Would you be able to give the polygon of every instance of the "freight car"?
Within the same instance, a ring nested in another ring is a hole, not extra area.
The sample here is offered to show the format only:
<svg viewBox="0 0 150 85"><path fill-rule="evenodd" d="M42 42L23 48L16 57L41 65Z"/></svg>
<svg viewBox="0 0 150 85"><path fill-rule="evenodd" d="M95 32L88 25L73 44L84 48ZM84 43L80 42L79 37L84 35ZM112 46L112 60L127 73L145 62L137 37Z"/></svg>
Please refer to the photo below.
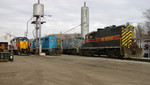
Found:
<svg viewBox="0 0 150 85"><path fill-rule="evenodd" d="M82 55L94 55L96 54L100 56L101 55L108 55L110 57L120 57L118 58L127 57L136 57L140 56L142 52L141 50L142 49L138 47L134 41L134 27L130 25L125 25L117 26L113 25L115 26L107 27L104 29L97 29L97 31L93 32L90 33L85 36L85 42L82 47L80 53Z"/></svg>
<svg viewBox="0 0 150 85"><path fill-rule="evenodd" d="M10 47L11 45L11 50L13 50L14 54L16 54L23 55L21 54L29 55L30 51L30 47L29 40L27 37L17 37L13 39L12 39L10 43L11 43Z"/></svg>
<svg viewBox="0 0 150 85"><path fill-rule="evenodd" d="M83 38L79 36L74 36L76 37L71 37L63 39L62 41L63 53L66 54L79 54L80 49L81 47L84 42L84 38Z"/></svg>
<svg viewBox="0 0 150 85"><path fill-rule="evenodd" d="M60 39L55 36L51 35L47 36L41 38L42 46L42 52L46 53L48 55L61 55L62 52L61 47L61 43ZM35 38L33 41L32 39L31 45L31 49L32 53L35 53L36 49L35 40L36 42Z"/></svg>

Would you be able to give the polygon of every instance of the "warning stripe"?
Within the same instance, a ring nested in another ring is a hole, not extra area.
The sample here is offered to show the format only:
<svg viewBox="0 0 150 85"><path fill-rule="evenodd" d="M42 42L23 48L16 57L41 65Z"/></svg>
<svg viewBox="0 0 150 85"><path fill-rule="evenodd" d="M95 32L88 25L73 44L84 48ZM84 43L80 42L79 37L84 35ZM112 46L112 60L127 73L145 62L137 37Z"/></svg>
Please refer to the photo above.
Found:
<svg viewBox="0 0 150 85"><path fill-rule="evenodd" d="M125 33L122 37L123 39L131 33L129 31Z"/></svg>
<svg viewBox="0 0 150 85"><path fill-rule="evenodd" d="M133 35L129 33L129 34L122 37L122 41L124 41L126 38L131 37L131 39Z"/></svg>
<svg viewBox="0 0 150 85"><path fill-rule="evenodd" d="M119 35L115 35L117 36L113 36L113 40L116 40L121 38L121 36Z"/></svg>
<svg viewBox="0 0 150 85"><path fill-rule="evenodd" d="M122 43L122 46L126 46L126 44L128 44L132 43L132 39L128 39Z"/></svg>
<svg viewBox="0 0 150 85"><path fill-rule="evenodd" d="M128 46L131 45L132 41L133 40L129 40L128 42L124 44L124 46Z"/></svg>
<svg viewBox="0 0 150 85"><path fill-rule="evenodd" d="M130 36L127 38L122 40L123 43L129 40L132 40L132 36Z"/></svg>
<svg viewBox="0 0 150 85"><path fill-rule="evenodd" d="M132 40L131 43L128 44L129 47L132 43Z"/></svg>
<svg viewBox="0 0 150 85"><path fill-rule="evenodd" d="M126 30L121 34L124 35L130 31L128 30Z"/></svg>
<svg viewBox="0 0 150 85"><path fill-rule="evenodd" d="M123 42L132 38L132 36L130 35L126 37L127 38L122 39L122 43Z"/></svg>
<svg viewBox="0 0 150 85"><path fill-rule="evenodd" d="M94 42L107 41L116 40L121 39L121 35L113 35L115 36L102 37L103 38L90 39L85 40L86 44L88 42Z"/></svg>
<svg viewBox="0 0 150 85"><path fill-rule="evenodd" d="M134 34L133 29L134 27L130 25L126 25L122 27L122 46L127 46L131 45L132 41L134 38Z"/></svg>
<svg viewBox="0 0 150 85"><path fill-rule="evenodd" d="M132 36L134 35L132 33L128 33L121 38L124 39L127 37Z"/></svg>
<svg viewBox="0 0 150 85"><path fill-rule="evenodd" d="M125 27L130 29L131 25L128 25Z"/></svg>
<svg viewBox="0 0 150 85"><path fill-rule="evenodd" d="M129 42L131 41L129 40L133 41L131 40L133 39L129 38L125 40L124 40L122 44L123 45L124 45Z"/></svg>
<svg viewBox="0 0 150 85"><path fill-rule="evenodd" d="M95 42L95 40L93 39L87 39L89 40L85 40L85 42Z"/></svg>

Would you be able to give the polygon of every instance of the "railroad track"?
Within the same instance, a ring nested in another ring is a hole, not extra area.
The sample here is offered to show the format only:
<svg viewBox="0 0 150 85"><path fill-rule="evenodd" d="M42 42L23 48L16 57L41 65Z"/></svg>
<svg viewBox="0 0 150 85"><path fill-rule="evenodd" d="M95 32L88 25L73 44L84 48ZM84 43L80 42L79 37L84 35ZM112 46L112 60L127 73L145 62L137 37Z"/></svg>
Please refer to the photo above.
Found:
<svg viewBox="0 0 150 85"><path fill-rule="evenodd" d="M125 58L122 60L124 60L137 61L146 62L150 63L150 59L144 58Z"/></svg>
<svg viewBox="0 0 150 85"><path fill-rule="evenodd" d="M150 58L122 58L110 57L106 56L108 55L103 55L99 57L98 55L95 55L91 57L96 57L99 58L97 57L102 58L115 59L122 60L135 61L146 62L150 63ZM88 56L90 57L92 56Z"/></svg>

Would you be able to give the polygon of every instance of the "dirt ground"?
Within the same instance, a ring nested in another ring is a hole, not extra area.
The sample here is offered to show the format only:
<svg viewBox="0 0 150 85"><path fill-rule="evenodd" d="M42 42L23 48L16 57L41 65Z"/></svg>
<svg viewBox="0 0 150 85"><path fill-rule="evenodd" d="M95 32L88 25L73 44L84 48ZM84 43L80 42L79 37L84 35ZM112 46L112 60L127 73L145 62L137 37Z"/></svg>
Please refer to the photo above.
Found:
<svg viewBox="0 0 150 85"><path fill-rule="evenodd" d="M29 56L15 56L14 62L0 62L0 85L150 85L150 63L134 61L121 60L111 59L101 58L95 57L97 58L91 57L70 55L54 56L44 56L46 57L40 56L31 55Z"/></svg>

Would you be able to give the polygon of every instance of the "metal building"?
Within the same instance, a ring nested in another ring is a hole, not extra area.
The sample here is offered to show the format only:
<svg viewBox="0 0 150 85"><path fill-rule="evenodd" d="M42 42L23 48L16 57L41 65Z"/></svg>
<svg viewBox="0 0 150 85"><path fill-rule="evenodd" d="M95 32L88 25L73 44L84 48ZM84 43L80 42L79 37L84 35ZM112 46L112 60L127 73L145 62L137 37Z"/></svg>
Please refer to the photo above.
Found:
<svg viewBox="0 0 150 85"><path fill-rule="evenodd" d="M0 37L0 42L8 42L8 45L10 45L10 41L14 38L16 37L16 36L9 34L11 33L6 33L6 35Z"/></svg>
<svg viewBox="0 0 150 85"><path fill-rule="evenodd" d="M9 43L7 44L10 45L10 41L16 37L16 36L9 34L11 33L6 33L6 35L0 37L0 43ZM8 49L10 49L10 47L8 45Z"/></svg>

